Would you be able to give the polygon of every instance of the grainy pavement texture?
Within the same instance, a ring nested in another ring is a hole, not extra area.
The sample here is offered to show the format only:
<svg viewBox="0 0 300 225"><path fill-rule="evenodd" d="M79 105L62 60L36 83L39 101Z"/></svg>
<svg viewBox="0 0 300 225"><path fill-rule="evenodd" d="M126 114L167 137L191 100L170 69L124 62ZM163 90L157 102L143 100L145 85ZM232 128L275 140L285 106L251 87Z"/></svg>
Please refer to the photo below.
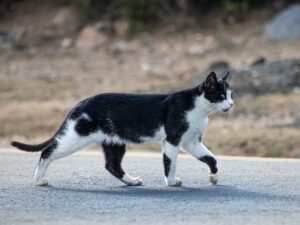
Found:
<svg viewBox="0 0 300 225"><path fill-rule="evenodd" d="M162 160L159 154L139 153L128 153L125 157L123 165L126 171L133 176L140 176L144 181L144 186L138 187L129 187L125 186L105 171L103 155L98 152L76 154L52 163L47 173L50 183L49 187L37 187L32 184L32 177L39 154L21 153L8 149L0 152L0 225L35 224L39 225L52 224L58 225L63 224L152 224L235 224L239 225L254 224L284 224L293 225L300 224L300 160L241 158L219 157L220 182L216 187L208 182L207 169L205 165L189 156L180 155L178 162L178 176L182 179L184 187L166 187L163 178Z"/></svg>

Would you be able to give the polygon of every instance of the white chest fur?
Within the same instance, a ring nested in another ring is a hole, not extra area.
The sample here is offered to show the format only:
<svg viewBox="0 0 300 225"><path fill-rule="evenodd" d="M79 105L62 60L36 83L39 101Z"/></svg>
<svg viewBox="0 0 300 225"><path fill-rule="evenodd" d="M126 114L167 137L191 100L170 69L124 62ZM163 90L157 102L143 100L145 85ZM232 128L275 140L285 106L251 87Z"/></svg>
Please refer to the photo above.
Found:
<svg viewBox="0 0 300 225"><path fill-rule="evenodd" d="M208 118L208 113L209 107L205 99L201 96L195 100L194 108L186 113L186 120L188 123L189 128L188 129L184 134L181 139L181 143L183 143L198 139L201 135L202 136L208 124L209 119Z"/></svg>

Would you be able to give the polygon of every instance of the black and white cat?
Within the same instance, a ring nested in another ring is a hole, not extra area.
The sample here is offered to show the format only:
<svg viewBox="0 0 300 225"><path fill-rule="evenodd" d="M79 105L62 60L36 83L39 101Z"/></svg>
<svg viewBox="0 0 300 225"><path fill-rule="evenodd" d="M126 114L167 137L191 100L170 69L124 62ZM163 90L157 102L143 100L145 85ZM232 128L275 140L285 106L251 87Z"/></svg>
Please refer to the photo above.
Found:
<svg viewBox="0 0 300 225"><path fill-rule="evenodd" d="M179 186L183 183L176 176L176 166L177 156L181 147L193 156L208 165L210 180L213 184L217 184L217 161L214 155L202 143L201 138L208 123L208 116L215 111L227 111L233 106L232 93L226 81L228 74L218 81L215 72L211 72L203 83L194 88L181 91L170 94L123 94L113 93L101 94L85 99L70 111L60 128L54 136L43 143L36 145L29 145L17 142L11 142L13 146L25 151L33 152L42 151L34 176L34 180L37 185L48 185L48 179L44 177L49 164L54 160L64 157L76 152L93 143L99 143L103 148L106 161L105 168L113 175L127 185L142 185L143 181L139 178L128 175L121 167L121 163L126 150L126 144L131 143L162 142L164 171L166 184L170 186Z"/></svg>

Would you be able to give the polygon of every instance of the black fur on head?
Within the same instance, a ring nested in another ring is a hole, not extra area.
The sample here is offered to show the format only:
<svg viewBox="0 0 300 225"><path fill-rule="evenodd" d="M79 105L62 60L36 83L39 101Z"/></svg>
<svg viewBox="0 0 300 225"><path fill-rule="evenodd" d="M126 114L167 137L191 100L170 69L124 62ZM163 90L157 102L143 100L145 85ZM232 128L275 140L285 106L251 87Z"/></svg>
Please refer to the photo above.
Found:
<svg viewBox="0 0 300 225"><path fill-rule="evenodd" d="M215 103L220 102L226 99L226 92L229 88L229 84L226 81L227 77L228 79L229 72L223 76L219 81L215 73L216 72L211 71L207 76L206 79L199 88L202 94L203 92L205 97L205 98L211 102L211 103Z"/></svg>

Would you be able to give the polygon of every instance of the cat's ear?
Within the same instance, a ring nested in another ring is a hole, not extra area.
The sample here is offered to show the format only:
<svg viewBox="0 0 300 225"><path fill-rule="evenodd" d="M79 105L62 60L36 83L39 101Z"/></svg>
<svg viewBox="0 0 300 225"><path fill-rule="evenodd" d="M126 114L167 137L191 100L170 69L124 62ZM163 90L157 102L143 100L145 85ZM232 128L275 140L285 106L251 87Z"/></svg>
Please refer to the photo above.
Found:
<svg viewBox="0 0 300 225"><path fill-rule="evenodd" d="M222 78L223 81L226 81L227 77L228 79L229 73L230 72L227 72Z"/></svg>
<svg viewBox="0 0 300 225"><path fill-rule="evenodd" d="M216 76L215 72L211 71L213 72L210 72L208 76L207 76L205 81L204 84L206 88L211 89L215 89L218 82L217 80L217 76Z"/></svg>

